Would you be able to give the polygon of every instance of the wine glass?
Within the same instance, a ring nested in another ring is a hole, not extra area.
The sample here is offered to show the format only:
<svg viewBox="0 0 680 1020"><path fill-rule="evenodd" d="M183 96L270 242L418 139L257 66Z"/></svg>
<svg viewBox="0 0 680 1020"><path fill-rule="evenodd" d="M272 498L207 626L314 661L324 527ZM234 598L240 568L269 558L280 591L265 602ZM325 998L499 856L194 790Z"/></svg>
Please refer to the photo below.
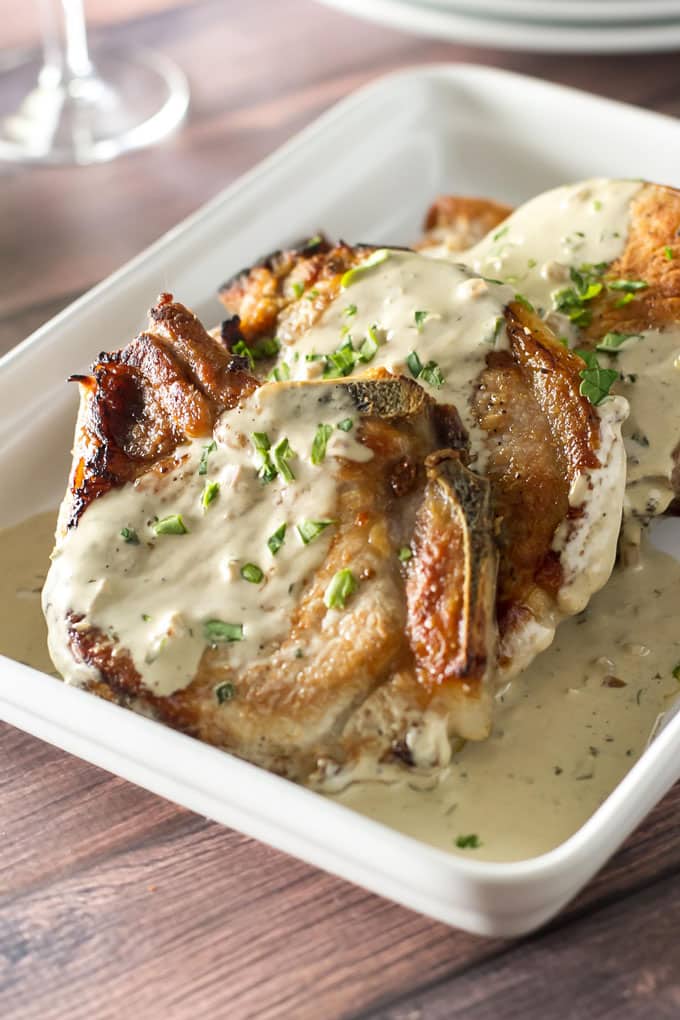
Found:
<svg viewBox="0 0 680 1020"><path fill-rule="evenodd" d="M39 0L43 34L43 58L3 54L0 69L0 160L45 164L87 164L107 161L125 152L155 143L171 132L182 121L188 106L189 92L185 74L168 59L153 51L128 52L88 45L83 0Z"/></svg>

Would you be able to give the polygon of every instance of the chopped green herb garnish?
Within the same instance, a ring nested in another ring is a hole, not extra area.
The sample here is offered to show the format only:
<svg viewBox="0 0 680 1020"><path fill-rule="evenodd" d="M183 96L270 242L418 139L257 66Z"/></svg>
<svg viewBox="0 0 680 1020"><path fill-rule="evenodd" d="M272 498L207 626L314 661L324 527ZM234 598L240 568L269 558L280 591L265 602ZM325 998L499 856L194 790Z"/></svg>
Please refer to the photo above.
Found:
<svg viewBox="0 0 680 1020"><path fill-rule="evenodd" d="M494 346L501 332L505 322L505 319L503 315L495 317L493 330L485 340L485 342Z"/></svg>
<svg viewBox="0 0 680 1020"><path fill-rule="evenodd" d="M534 258L529 258L527 264L528 269L534 269L537 264L537 260Z"/></svg>
<svg viewBox="0 0 680 1020"><path fill-rule="evenodd" d="M179 535L189 533L185 525L181 514L174 514L161 519L155 522L151 527L157 535Z"/></svg>
<svg viewBox="0 0 680 1020"><path fill-rule="evenodd" d="M477 849L482 845L477 834L467 834L465 835L459 835L456 839L455 844L457 848L464 849Z"/></svg>
<svg viewBox="0 0 680 1020"><path fill-rule="evenodd" d="M208 459L209 455L215 451L218 446L214 440L203 447L203 451L200 460L198 471L198 475L204 475L207 473Z"/></svg>
<svg viewBox="0 0 680 1020"><path fill-rule="evenodd" d="M272 451L274 463L276 467L285 481L289 482L295 479L295 475L287 462L296 456L287 438L283 437L277 444Z"/></svg>
<svg viewBox="0 0 680 1020"><path fill-rule="evenodd" d="M212 644L235 642L243 640L243 625L225 622L218 619L212 619L204 622L203 629L205 640Z"/></svg>
<svg viewBox="0 0 680 1020"><path fill-rule="evenodd" d="M602 210L603 206L601 201L597 199L596 198L593 202L593 206L595 210L596 211L600 211Z"/></svg>
<svg viewBox="0 0 680 1020"><path fill-rule="evenodd" d="M379 346L376 340L370 335L368 335L363 342L358 352L358 360L363 363L367 363L371 361L377 352Z"/></svg>
<svg viewBox="0 0 680 1020"><path fill-rule="evenodd" d="M258 584L261 582L264 576L263 572L257 564L247 563L240 568L240 574L243 579L251 583Z"/></svg>
<svg viewBox="0 0 680 1020"><path fill-rule="evenodd" d="M268 539L267 542L268 547L272 555L276 555L284 543L287 525L284 523L277 528Z"/></svg>
<svg viewBox="0 0 680 1020"><path fill-rule="evenodd" d="M294 281L292 284L292 288L296 298L300 298L304 291L304 284L300 281Z"/></svg>
<svg viewBox="0 0 680 1020"><path fill-rule="evenodd" d="M349 336L342 346L334 352L332 352L324 357L325 363L323 374L324 379L345 377L353 371L355 364L356 357L352 348L351 339Z"/></svg>
<svg viewBox="0 0 680 1020"><path fill-rule="evenodd" d="M148 622L151 620L151 616L148 614L144 613L140 615L143 621L144 622Z"/></svg>
<svg viewBox="0 0 680 1020"><path fill-rule="evenodd" d="M327 527L336 523L334 520L304 520L297 526L297 530L304 544L307 545L322 533Z"/></svg>
<svg viewBox="0 0 680 1020"><path fill-rule="evenodd" d="M407 357L406 362L409 369L413 377L417 379L419 376L423 368L422 363L418 355L415 351L411 351Z"/></svg>
<svg viewBox="0 0 680 1020"><path fill-rule="evenodd" d="M267 376L268 380L281 382L282 381L286 381L290 379L290 368L286 362L282 362L271 370Z"/></svg>
<svg viewBox="0 0 680 1020"><path fill-rule="evenodd" d="M509 229L508 224L500 229L492 235L492 240L497 241L503 237L507 233Z"/></svg>
<svg viewBox="0 0 680 1020"><path fill-rule="evenodd" d="M348 317L356 316L357 312L357 306L354 304L349 304L344 310L344 315Z"/></svg>
<svg viewBox="0 0 680 1020"><path fill-rule="evenodd" d="M670 261L674 259L674 254L673 249L669 246L664 246L664 252L666 259Z"/></svg>
<svg viewBox="0 0 680 1020"><path fill-rule="evenodd" d="M255 359L254 354L250 347L246 344L244 340L239 340L232 348L232 353L236 355L247 359L251 371L254 367Z"/></svg>
<svg viewBox="0 0 680 1020"><path fill-rule="evenodd" d="M574 286L560 290L553 297L554 305L557 311L567 316L576 326L585 327L589 325L592 319L592 311L586 307L586 303L591 301L601 293L603 285L599 278L607 264L584 264L578 269L570 267L570 277Z"/></svg>
<svg viewBox="0 0 680 1020"><path fill-rule="evenodd" d="M319 293L318 289L312 287L305 295L305 299L309 300L313 300L318 297Z"/></svg>
<svg viewBox="0 0 680 1020"><path fill-rule="evenodd" d="M535 312L534 306L531 303L525 296L517 292L514 297L517 302L530 312Z"/></svg>
<svg viewBox="0 0 680 1020"><path fill-rule="evenodd" d="M260 339L252 349L252 352L256 360L272 357L279 352L281 345L277 337L266 337Z"/></svg>
<svg viewBox="0 0 680 1020"><path fill-rule="evenodd" d="M218 496L220 489L220 482L210 482L206 484L202 494L201 501L203 508L206 509Z"/></svg>
<svg viewBox="0 0 680 1020"><path fill-rule="evenodd" d="M400 562L408 562L413 556L413 552L409 546L404 546L399 549L398 556Z"/></svg>
<svg viewBox="0 0 680 1020"><path fill-rule="evenodd" d="M351 418L347 418L337 423L336 427L340 430L345 432L349 432L353 427L353 421Z"/></svg>
<svg viewBox="0 0 680 1020"><path fill-rule="evenodd" d="M127 544L132 544L136 545L139 544L139 539L137 533L134 529L127 527L121 528L120 534L121 536Z"/></svg>
<svg viewBox="0 0 680 1020"><path fill-rule="evenodd" d="M424 381L430 385L438 389L443 385L445 380L437 363L431 360L421 369L418 379Z"/></svg>
<svg viewBox="0 0 680 1020"><path fill-rule="evenodd" d="M251 436L251 440L256 449L260 452L268 452L271 444L267 433L255 432Z"/></svg>
<svg viewBox="0 0 680 1020"><path fill-rule="evenodd" d="M214 691L218 704L223 704L233 699L236 692L235 686L230 682L226 681L219 684L214 687Z"/></svg>
<svg viewBox="0 0 680 1020"><path fill-rule="evenodd" d="M619 373L612 369L603 368L599 365L596 354L592 351L578 349L576 353L585 361L586 367L579 372L581 380L580 393L588 399L593 405L600 405L608 395L612 385L619 378Z"/></svg>
<svg viewBox="0 0 680 1020"><path fill-rule="evenodd" d="M267 433L255 432L251 434L251 440L256 450L260 455L261 463L258 475L264 483L269 483L275 479L278 473L278 469L272 462L269 454L270 446L270 441Z"/></svg>
<svg viewBox="0 0 680 1020"><path fill-rule="evenodd" d="M350 569L345 568L337 572L332 579L325 592L324 597L324 602L328 609L345 609L346 600L358 589L358 581Z"/></svg>
<svg viewBox="0 0 680 1020"><path fill-rule="evenodd" d="M370 269L384 262L389 258L390 254L389 250L385 249L377 249L362 263L346 271L341 278L341 287L346 288L354 282L358 276Z"/></svg>
<svg viewBox="0 0 680 1020"><path fill-rule="evenodd" d="M642 339L642 335L634 333L624 333L612 331L607 333L596 346L597 351L613 354L618 353L619 348L628 340L633 339Z"/></svg>
<svg viewBox="0 0 680 1020"><path fill-rule="evenodd" d="M673 677L679 682L680 682L680 662L673 668L672 673Z"/></svg>
<svg viewBox="0 0 680 1020"><path fill-rule="evenodd" d="M318 424L316 432L312 443L311 456L311 462L315 465L320 465L325 458L326 454L327 443L333 432L333 426L326 424Z"/></svg>
<svg viewBox="0 0 680 1020"><path fill-rule="evenodd" d="M416 310L414 313L414 319L416 327L420 333L421 332L425 322L429 316L429 312L425 310Z"/></svg>
<svg viewBox="0 0 680 1020"><path fill-rule="evenodd" d="M643 290L648 287L648 282L641 280L631 280L620 279L616 280L611 280L607 281L607 286L609 290L629 292L635 292Z"/></svg>
<svg viewBox="0 0 680 1020"><path fill-rule="evenodd" d="M628 304L634 300L635 294L631 292L625 293L622 297L615 302L615 307L618 308L622 307Z"/></svg>

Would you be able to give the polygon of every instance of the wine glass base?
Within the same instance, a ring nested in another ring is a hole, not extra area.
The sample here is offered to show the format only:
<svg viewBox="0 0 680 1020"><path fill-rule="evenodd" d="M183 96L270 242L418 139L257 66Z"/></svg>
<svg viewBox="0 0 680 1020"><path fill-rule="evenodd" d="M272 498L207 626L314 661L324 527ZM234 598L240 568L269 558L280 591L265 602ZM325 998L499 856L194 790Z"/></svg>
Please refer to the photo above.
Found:
<svg viewBox="0 0 680 1020"><path fill-rule="evenodd" d="M156 143L173 131L186 115L190 92L185 76L170 60L155 52L117 53L91 47L92 73L84 77L63 79L55 68L47 67L38 57L19 60L0 69L0 160L42 164L88 164L108 161L126 152Z"/></svg>

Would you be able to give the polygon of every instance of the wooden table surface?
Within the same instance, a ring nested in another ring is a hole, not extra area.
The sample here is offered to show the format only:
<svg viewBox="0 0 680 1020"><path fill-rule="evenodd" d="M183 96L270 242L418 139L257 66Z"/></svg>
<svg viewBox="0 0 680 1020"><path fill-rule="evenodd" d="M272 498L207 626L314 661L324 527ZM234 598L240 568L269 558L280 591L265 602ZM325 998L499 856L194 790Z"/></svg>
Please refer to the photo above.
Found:
<svg viewBox="0 0 680 1020"><path fill-rule="evenodd" d="M534 1020L651 1019L680 1016L680 786L674 789L577 900L546 930L523 940L486 940L448 929L158 798L5 725L0 728L0 1017L8 1020L89 1020L124 1016L139 1020L247 1020L251 1018L413 1020L517 1018ZM163 145L97 168L42 170L0 169L0 352L9 348L352 89L395 68L427 62L470 61L506 67L674 114L680 113L680 62L677 54L579 58L479 50L411 37L347 17L306 0L174 3L164 0L90 0L92 16L116 42L158 46L187 69L193 91L190 118L178 136ZM2 45L27 43L33 28L13 4L3 23Z"/></svg>

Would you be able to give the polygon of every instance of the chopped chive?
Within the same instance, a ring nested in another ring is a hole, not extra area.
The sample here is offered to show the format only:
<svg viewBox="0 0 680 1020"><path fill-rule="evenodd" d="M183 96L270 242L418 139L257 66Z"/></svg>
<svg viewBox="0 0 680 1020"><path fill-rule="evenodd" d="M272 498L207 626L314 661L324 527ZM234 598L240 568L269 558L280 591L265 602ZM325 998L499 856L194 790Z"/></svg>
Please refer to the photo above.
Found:
<svg viewBox="0 0 680 1020"><path fill-rule="evenodd" d="M364 340L358 352L358 360L363 363L367 363L371 361L375 355L378 349L378 343L375 338L369 335Z"/></svg>
<svg viewBox="0 0 680 1020"><path fill-rule="evenodd" d="M203 451L200 460L198 471L199 476L207 474L208 460L209 455L215 451L218 446L214 440L203 447Z"/></svg>
<svg viewBox="0 0 680 1020"><path fill-rule="evenodd" d="M669 246L664 246L664 252L666 259L670 261L674 259L674 254L673 249Z"/></svg>
<svg viewBox="0 0 680 1020"><path fill-rule="evenodd" d="M235 686L230 682L226 681L216 685L214 691L217 702L221 705L233 699L236 692Z"/></svg>
<svg viewBox="0 0 680 1020"><path fill-rule="evenodd" d="M529 258L527 264L528 269L532 269L536 267L538 261L534 258Z"/></svg>
<svg viewBox="0 0 680 1020"><path fill-rule="evenodd" d="M403 563L407 562L413 557L413 553L410 546L404 546L399 549L398 554L399 561Z"/></svg>
<svg viewBox="0 0 680 1020"><path fill-rule="evenodd" d="M251 583L258 584L261 582L264 576L263 572L257 564L247 563L240 568L240 574L243 579Z"/></svg>
<svg viewBox="0 0 680 1020"><path fill-rule="evenodd" d="M353 421L351 418L347 418L337 423L336 428L340 430L345 432L349 432L353 427Z"/></svg>
<svg viewBox="0 0 680 1020"><path fill-rule="evenodd" d="M425 310L415 310L414 313L414 319L417 330L421 332L425 322L429 316L429 312Z"/></svg>
<svg viewBox="0 0 680 1020"><path fill-rule="evenodd" d="M607 285L608 289L616 291L633 292L640 291L648 287L648 282L641 280L631 280L620 279L616 280L611 280L607 281Z"/></svg>
<svg viewBox="0 0 680 1020"><path fill-rule="evenodd" d="M202 494L201 501L203 508L206 509L218 496L220 489L220 482L211 482L206 484Z"/></svg>
<svg viewBox="0 0 680 1020"><path fill-rule="evenodd" d="M477 849L482 845L477 834L467 834L465 835L459 835L456 839L455 844L457 848L464 849Z"/></svg>
<svg viewBox="0 0 680 1020"><path fill-rule="evenodd" d="M323 372L324 379L345 377L353 371L355 364L356 357L351 345L351 338L348 338L338 350L327 355L324 358L326 365Z"/></svg>
<svg viewBox="0 0 680 1020"><path fill-rule="evenodd" d="M120 535L124 540L128 544L132 544L136 545L139 544L139 539L137 533L133 528L125 527L120 530Z"/></svg>
<svg viewBox="0 0 680 1020"><path fill-rule="evenodd" d="M243 625L225 622L218 619L212 619L204 622L203 629L205 640L212 644L236 642L243 640Z"/></svg>
<svg viewBox="0 0 680 1020"><path fill-rule="evenodd" d="M357 314L357 306L354 304L349 304L344 310L344 316L351 317Z"/></svg>
<svg viewBox="0 0 680 1020"><path fill-rule="evenodd" d="M415 351L411 351L407 357L406 362L409 369L413 377L417 379L418 378L423 367L420 359L418 355Z"/></svg>
<svg viewBox="0 0 680 1020"><path fill-rule="evenodd" d="M244 340L239 340L232 348L232 353L236 355L247 359L250 369L254 369L255 360L254 353Z"/></svg>
<svg viewBox="0 0 680 1020"><path fill-rule="evenodd" d="M332 520L305 520L297 525L297 530L303 543L306 545L312 541L329 526L337 523Z"/></svg>
<svg viewBox="0 0 680 1020"><path fill-rule="evenodd" d="M158 535L179 535L189 533L185 525L181 514L174 514L161 519L155 522L152 526L153 531Z"/></svg>
<svg viewBox="0 0 680 1020"><path fill-rule="evenodd" d="M260 339L251 350L253 355L256 360L260 360L274 356L279 352L281 345L277 337L266 337Z"/></svg>
<svg viewBox="0 0 680 1020"><path fill-rule="evenodd" d="M597 199L596 198L593 202L593 206L596 212L597 210L598 212L602 210L603 206L601 201Z"/></svg>
<svg viewBox="0 0 680 1020"><path fill-rule="evenodd" d="M325 458L326 454L327 443L333 432L333 426L325 424L318 424L316 432L312 443L311 456L311 461L313 465L320 465Z"/></svg>
<svg viewBox="0 0 680 1020"><path fill-rule="evenodd" d="M327 608L332 609L345 609L346 600L358 589L358 581L350 569L345 568L337 572L334 576L326 589L324 596L324 602Z"/></svg>
<svg viewBox="0 0 680 1020"><path fill-rule="evenodd" d="M492 241L496 241L502 238L507 233L509 229L509 224L500 229L492 235Z"/></svg>
<svg viewBox="0 0 680 1020"><path fill-rule="evenodd" d="M290 445L288 438L284 437L277 444L272 451L274 463L276 467L285 481L289 482L295 479L295 475L287 462L297 455Z"/></svg>
<svg viewBox="0 0 680 1020"><path fill-rule="evenodd" d="M144 613L140 615L143 622L148 622L151 620L151 616L149 614Z"/></svg>
<svg viewBox="0 0 680 1020"><path fill-rule="evenodd" d="M299 281L293 281L292 286L293 292L296 298L300 298L304 291L304 284Z"/></svg>
<svg viewBox="0 0 680 1020"><path fill-rule="evenodd" d="M284 523L272 533L267 540L268 547L272 555L276 555L284 543L287 525Z"/></svg>
<svg viewBox="0 0 680 1020"><path fill-rule="evenodd" d="M270 371L267 377L268 381L288 381L290 378L290 368L286 362L282 362Z"/></svg>
<svg viewBox="0 0 680 1020"><path fill-rule="evenodd" d="M267 452L270 448L270 441L268 436L266 433L258 432L254 432L251 436L251 440L256 449L260 452Z"/></svg>
<svg viewBox="0 0 680 1020"><path fill-rule="evenodd" d="M631 292L625 293L622 297L615 302L615 307L618 308L622 307L628 304L634 300L635 294Z"/></svg>
<svg viewBox="0 0 680 1020"><path fill-rule="evenodd" d="M341 288L348 288L356 279L359 276L370 269L384 262L389 258L390 254L389 250L385 249L377 249L363 262L345 272L341 278Z"/></svg>

